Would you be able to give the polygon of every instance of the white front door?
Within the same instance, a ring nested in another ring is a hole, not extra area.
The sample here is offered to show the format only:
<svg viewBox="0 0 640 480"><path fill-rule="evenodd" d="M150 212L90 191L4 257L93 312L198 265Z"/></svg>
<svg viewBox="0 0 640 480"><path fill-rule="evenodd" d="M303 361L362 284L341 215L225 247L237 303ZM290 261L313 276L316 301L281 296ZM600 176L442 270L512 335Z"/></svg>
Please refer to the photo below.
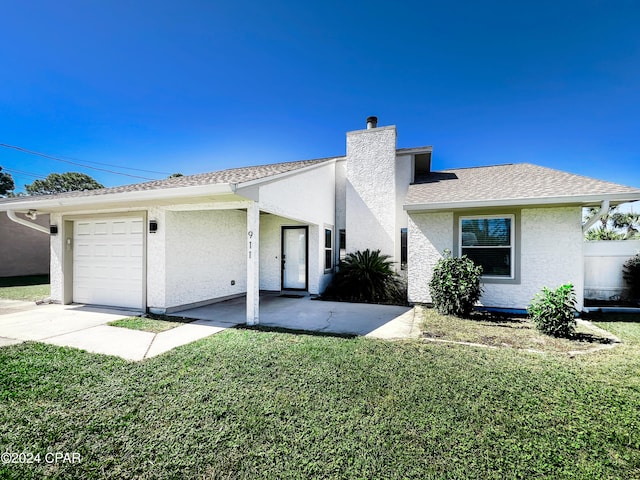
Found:
<svg viewBox="0 0 640 480"><path fill-rule="evenodd" d="M305 226L301 227L282 227L282 289L288 289L307 290L307 256L308 244L307 240L308 228Z"/></svg>
<svg viewBox="0 0 640 480"><path fill-rule="evenodd" d="M73 302L79 303L144 309L143 290L144 286L143 277L143 239L144 225L142 217L123 217L117 218L78 220L74 222L73 259Z"/></svg>

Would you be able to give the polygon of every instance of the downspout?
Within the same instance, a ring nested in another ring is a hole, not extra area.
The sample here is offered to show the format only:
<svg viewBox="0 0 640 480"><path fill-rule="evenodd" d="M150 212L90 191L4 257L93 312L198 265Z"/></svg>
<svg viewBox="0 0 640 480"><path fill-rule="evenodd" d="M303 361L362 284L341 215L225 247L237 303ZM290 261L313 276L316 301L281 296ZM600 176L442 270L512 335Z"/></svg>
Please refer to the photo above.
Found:
<svg viewBox="0 0 640 480"><path fill-rule="evenodd" d="M585 233L608 212L610 208L610 204L609 200L603 200L599 211L590 219L584 224L582 228L584 233Z"/></svg>
<svg viewBox="0 0 640 480"><path fill-rule="evenodd" d="M8 211L6 212L9 219L13 221L24 226L28 227L48 235L50 233L48 228L28 221L24 219L17 217L14 211Z"/></svg>

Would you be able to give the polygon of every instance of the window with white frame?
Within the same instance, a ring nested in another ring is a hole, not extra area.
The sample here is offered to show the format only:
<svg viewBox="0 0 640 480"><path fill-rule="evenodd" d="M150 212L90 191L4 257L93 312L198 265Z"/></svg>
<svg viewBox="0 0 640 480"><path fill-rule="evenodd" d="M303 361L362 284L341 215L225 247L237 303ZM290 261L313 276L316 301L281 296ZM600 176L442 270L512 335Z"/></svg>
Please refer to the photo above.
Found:
<svg viewBox="0 0 640 480"><path fill-rule="evenodd" d="M459 231L460 235L460 255L466 255L476 263L483 266L483 277L506 278L514 278L515 273L514 258L514 245L515 241L514 230L515 220L514 215L486 215L484 216L468 216L460 217Z"/></svg>
<svg viewBox="0 0 640 480"><path fill-rule="evenodd" d="M333 263L332 230L330 229L325 229L325 242L324 246L325 254L325 264L324 266L325 270L329 270L333 268Z"/></svg>

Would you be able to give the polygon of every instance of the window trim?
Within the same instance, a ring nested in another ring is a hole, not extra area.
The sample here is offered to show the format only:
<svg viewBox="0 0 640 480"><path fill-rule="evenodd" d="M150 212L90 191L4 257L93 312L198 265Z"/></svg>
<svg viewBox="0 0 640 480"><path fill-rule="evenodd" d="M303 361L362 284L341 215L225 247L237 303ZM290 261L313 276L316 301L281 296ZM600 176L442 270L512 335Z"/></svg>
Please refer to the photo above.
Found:
<svg viewBox="0 0 640 480"><path fill-rule="evenodd" d="M333 228L331 227L325 226L324 229L323 243L324 259L324 272L329 273L333 271L335 265L334 252L334 247L333 249L334 241ZM330 244L327 248L326 241L327 232L329 232L330 240ZM327 268L326 261L329 257L331 265ZM327 256L327 252L329 252L329 256Z"/></svg>
<svg viewBox="0 0 640 480"><path fill-rule="evenodd" d="M512 225L511 228L511 276L482 275L482 282L489 284L521 284L521 261L520 257L521 245L521 237L520 210L511 210L507 211L497 210L472 211L458 212L454 213L454 250L457 256L462 256L462 220L467 219L490 218L511 218Z"/></svg>

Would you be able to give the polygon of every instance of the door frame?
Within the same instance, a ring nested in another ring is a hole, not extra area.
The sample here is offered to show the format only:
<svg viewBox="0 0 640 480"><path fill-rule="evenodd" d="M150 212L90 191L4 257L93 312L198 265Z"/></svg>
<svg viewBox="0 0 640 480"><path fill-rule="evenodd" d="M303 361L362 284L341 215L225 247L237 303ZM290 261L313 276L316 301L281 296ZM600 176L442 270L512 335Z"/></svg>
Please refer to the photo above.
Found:
<svg viewBox="0 0 640 480"><path fill-rule="evenodd" d="M309 227L306 225L296 225L294 226L281 226L281 267L280 271L281 275L281 290L290 290L307 291L309 283ZM305 284L304 288L285 288L284 283L284 274L285 252L285 230L304 229L305 231Z"/></svg>

